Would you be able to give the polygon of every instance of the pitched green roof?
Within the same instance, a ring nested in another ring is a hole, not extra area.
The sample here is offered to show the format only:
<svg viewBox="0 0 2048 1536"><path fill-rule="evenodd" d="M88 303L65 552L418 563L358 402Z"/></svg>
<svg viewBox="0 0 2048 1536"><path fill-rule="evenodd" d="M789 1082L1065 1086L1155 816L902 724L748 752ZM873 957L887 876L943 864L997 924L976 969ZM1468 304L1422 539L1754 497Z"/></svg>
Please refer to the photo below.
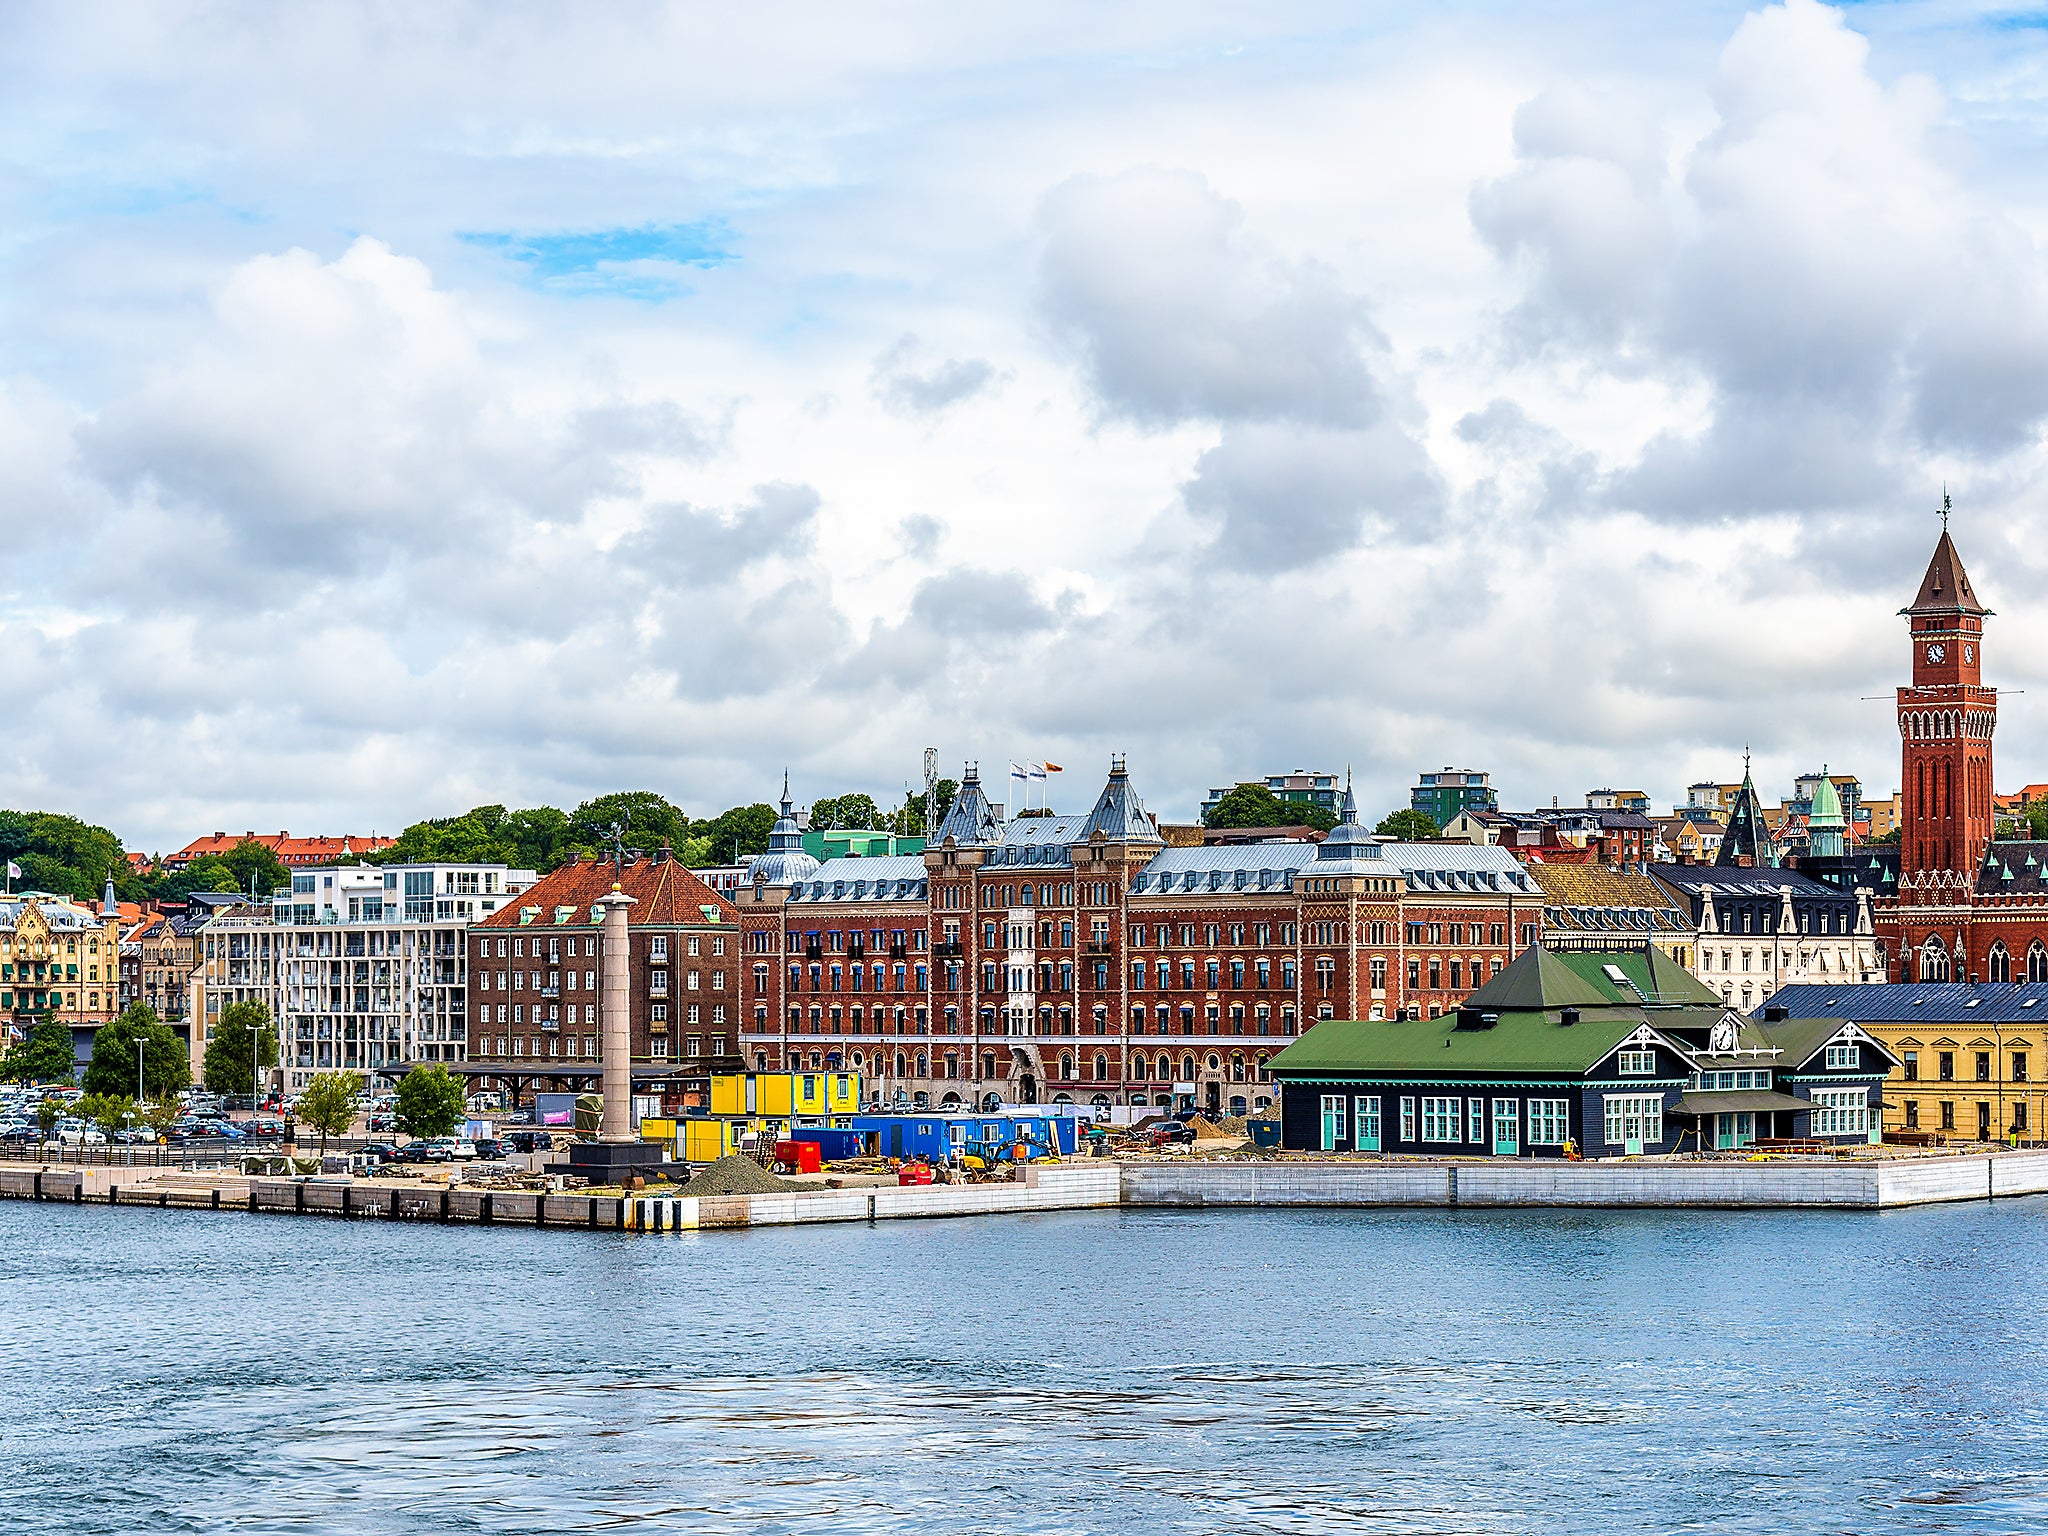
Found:
<svg viewBox="0 0 2048 1536"><path fill-rule="evenodd" d="M1534 945L1470 996L1466 1008L1503 1013L1531 1009L1641 1007L1647 1002L1720 1007L1723 1001L1665 951L1652 947L1611 951L1552 950Z"/></svg>
<svg viewBox="0 0 2048 1536"><path fill-rule="evenodd" d="M1275 1074L1445 1073L1454 1072L1501 1076L1586 1072L1646 1021L1641 1009L1613 1008L1569 1026L1559 1022L1557 1011L1504 1013L1492 1028L1459 1029L1455 1013L1432 1019L1380 1021L1324 1020L1267 1063Z"/></svg>

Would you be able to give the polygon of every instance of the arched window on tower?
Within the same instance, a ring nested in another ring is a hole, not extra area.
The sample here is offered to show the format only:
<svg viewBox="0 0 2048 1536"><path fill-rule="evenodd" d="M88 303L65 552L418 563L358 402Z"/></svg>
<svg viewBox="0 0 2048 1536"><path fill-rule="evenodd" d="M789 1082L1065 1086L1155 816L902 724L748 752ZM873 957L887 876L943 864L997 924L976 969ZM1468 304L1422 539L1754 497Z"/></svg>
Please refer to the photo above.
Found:
<svg viewBox="0 0 2048 1536"><path fill-rule="evenodd" d="M2044 945L2043 940L2037 939L2030 944L2027 956L2027 981L2032 982L2048 982L2048 945Z"/></svg>
<svg viewBox="0 0 2048 1536"><path fill-rule="evenodd" d="M2010 954L2003 941L1997 941L1992 947L1987 957L1987 981L1994 983L2010 982L2012 978L2012 963Z"/></svg>
<svg viewBox="0 0 2048 1536"><path fill-rule="evenodd" d="M1918 981L1927 982L1948 981L1950 968L1948 953L1938 936L1930 935L1920 949Z"/></svg>

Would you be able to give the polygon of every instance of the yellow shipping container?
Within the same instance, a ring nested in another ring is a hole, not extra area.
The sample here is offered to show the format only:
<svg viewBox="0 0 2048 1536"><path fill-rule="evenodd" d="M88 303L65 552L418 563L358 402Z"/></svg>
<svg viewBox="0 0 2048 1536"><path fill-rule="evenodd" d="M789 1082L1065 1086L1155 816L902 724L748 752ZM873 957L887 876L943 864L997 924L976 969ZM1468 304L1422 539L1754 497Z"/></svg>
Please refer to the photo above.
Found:
<svg viewBox="0 0 2048 1536"><path fill-rule="evenodd" d="M860 1074L851 1071L773 1073L761 1072L712 1076L710 1088L710 1110L716 1116L760 1115L781 1117L854 1113L861 1108L863 1088Z"/></svg>

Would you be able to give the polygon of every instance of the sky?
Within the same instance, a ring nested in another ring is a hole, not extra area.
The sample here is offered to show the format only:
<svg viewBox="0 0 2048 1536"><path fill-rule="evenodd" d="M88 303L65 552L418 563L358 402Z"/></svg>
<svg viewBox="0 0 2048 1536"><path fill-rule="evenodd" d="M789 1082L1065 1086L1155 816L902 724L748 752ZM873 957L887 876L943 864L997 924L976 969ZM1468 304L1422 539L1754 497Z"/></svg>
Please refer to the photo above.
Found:
<svg viewBox="0 0 2048 1536"><path fill-rule="evenodd" d="M1902 621L1952 495L1957 541L1992 620L1986 674L2004 686L1998 787L2048 778L2048 517L2041 508L2048 395L2048 14L1993 4L1325 4L549 6L18 4L0 15L0 804L79 814L154 852L214 831L381 832L483 803L568 805L614 788L653 788L701 816L778 793L901 796L935 746L944 772L1050 759L1055 808L1085 808L1118 752L1155 813L1190 819L1205 789L1292 768L1352 770L1369 820L1441 765L1489 769L1508 807L1738 777L1746 749L1767 797L1823 763L1884 795L1898 782L1890 690L1908 674Z"/></svg>

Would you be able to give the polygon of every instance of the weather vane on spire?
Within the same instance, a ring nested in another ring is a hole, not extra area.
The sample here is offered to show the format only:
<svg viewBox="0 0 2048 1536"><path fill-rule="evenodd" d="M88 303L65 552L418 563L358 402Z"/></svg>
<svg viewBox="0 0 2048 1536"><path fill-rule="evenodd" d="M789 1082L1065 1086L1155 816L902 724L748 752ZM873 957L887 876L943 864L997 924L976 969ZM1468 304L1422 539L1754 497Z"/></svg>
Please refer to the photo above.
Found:
<svg viewBox="0 0 2048 1536"><path fill-rule="evenodd" d="M1942 504L1938 514L1942 520L1944 535L1947 534L1950 515L1952 509L1950 496L1944 481Z"/></svg>

